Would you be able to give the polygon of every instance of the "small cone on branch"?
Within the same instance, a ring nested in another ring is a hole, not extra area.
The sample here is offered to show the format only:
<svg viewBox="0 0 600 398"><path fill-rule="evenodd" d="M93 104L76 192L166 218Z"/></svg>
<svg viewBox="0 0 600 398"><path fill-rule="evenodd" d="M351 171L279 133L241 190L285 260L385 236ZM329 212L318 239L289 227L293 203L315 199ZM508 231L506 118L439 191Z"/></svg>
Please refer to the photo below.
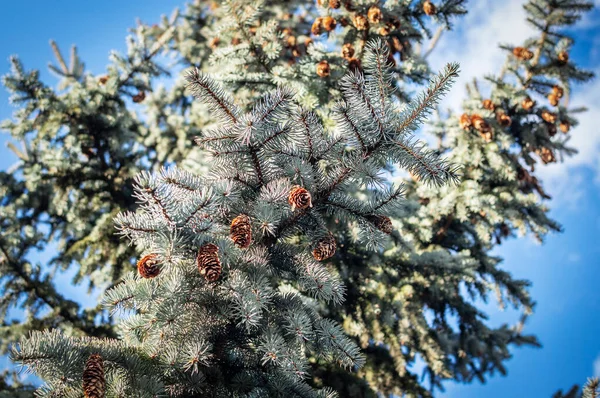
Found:
<svg viewBox="0 0 600 398"><path fill-rule="evenodd" d="M494 103L489 99L486 99L482 101L482 104L483 108L492 111L494 111L496 107Z"/></svg>
<svg viewBox="0 0 600 398"><path fill-rule="evenodd" d="M330 16L328 16L323 18L322 25L325 30L325 31L330 32L334 30L337 24L336 20L332 17Z"/></svg>
<svg viewBox="0 0 600 398"><path fill-rule="evenodd" d="M437 12L436 6L429 0L426 0L423 4L423 10L426 15L431 16L436 14Z"/></svg>
<svg viewBox="0 0 600 398"><path fill-rule="evenodd" d="M252 241L252 231L251 226L250 219L247 215L243 214L234 218L231 223L230 230L230 237L233 241L235 245L241 248L245 248L249 247Z"/></svg>
<svg viewBox="0 0 600 398"><path fill-rule="evenodd" d="M320 239L316 244L312 252L313 257L318 261L322 261L331 257L335 254L336 248L336 243L334 237L331 235Z"/></svg>
<svg viewBox="0 0 600 398"><path fill-rule="evenodd" d="M361 70L361 63L360 59L354 58L352 58L348 60L348 69L353 72L356 72Z"/></svg>
<svg viewBox="0 0 600 398"><path fill-rule="evenodd" d="M504 113L498 113L496 117L499 124L504 127L508 127L510 126L512 122L511 117Z"/></svg>
<svg viewBox="0 0 600 398"><path fill-rule="evenodd" d="M302 210L307 208L312 207L312 198L310 192L304 188L300 186L294 186L291 190L288 197L288 202L291 206L292 212L296 209Z"/></svg>
<svg viewBox="0 0 600 398"><path fill-rule="evenodd" d="M209 243L200 247L196 260L198 269L201 275L209 282L214 282L220 277L222 270L222 266L218 254L218 246L211 243Z"/></svg>
<svg viewBox="0 0 600 398"><path fill-rule="evenodd" d="M399 38L394 36L394 37L391 38L390 43L390 47L396 52L402 52L404 49L404 47L400 39Z"/></svg>
<svg viewBox="0 0 600 398"><path fill-rule="evenodd" d="M104 398L106 389L103 358L98 354L91 354L85 364L82 378L84 395L87 398Z"/></svg>
<svg viewBox="0 0 600 398"><path fill-rule="evenodd" d="M565 133L565 134L569 132L570 128L570 124L569 121L565 120L561 120L559 126L561 132Z"/></svg>
<svg viewBox="0 0 600 398"><path fill-rule="evenodd" d="M343 58L348 59L352 58L355 52L355 50L352 44L351 43L347 43L342 46L342 54Z"/></svg>
<svg viewBox="0 0 600 398"><path fill-rule="evenodd" d="M471 123L474 128L479 131L485 131L490 129L490 127L488 123L479 115L475 114L471 116Z"/></svg>
<svg viewBox="0 0 600 398"><path fill-rule="evenodd" d="M542 119L547 122L550 123L555 123L557 119L557 114L552 112L546 111L548 110L543 110L541 114Z"/></svg>
<svg viewBox="0 0 600 398"><path fill-rule="evenodd" d="M354 11L354 6L352 2L352 0L344 0L343 3L343 4L346 9L347 10L351 12Z"/></svg>
<svg viewBox="0 0 600 398"><path fill-rule="evenodd" d="M136 103L140 103L144 100L146 96L144 91L140 91L140 92L132 97L133 102Z"/></svg>
<svg viewBox="0 0 600 398"><path fill-rule="evenodd" d="M526 97L522 102L521 105L524 110L528 111L532 109L535 105L536 103L530 97Z"/></svg>
<svg viewBox="0 0 600 398"><path fill-rule="evenodd" d="M521 60L528 60L532 59L534 55L533 52L523 47L515 47L513 50L513 55L517 58Z"/></svg>
<svg viewBox="0 0 600 398"><path fill-rule="evenodd" d="M544 164L545 163L546 164L555 162L556 160L555 156L552 150L546 147L541 147L541 148L537 150L537 152Z"/></svg>
<svg viewBox="0 0 600 398"><path fill-rule="evenodd" d="M101 85L105 85L109 79L109 76L105 75L100 77L99 76L98 80Z"/></svg>
<svg viewBox="0 0 600 398"><path fill-rule="evenodd" d="M137 263L137 269L139 274L142 278L149 279L156 277L160 274L161 270L159 266L158 258L157 254L148 254L140 259Z"/></svg>
<svg viewBox="0 0 600 398"><path fill-rule="evenodd" d="M359 14L356 14L353 19L353 23L357 30L368 30L369 26L367 17L363 15Z"/></svg>
<svg viewBox="0 0 600 398"><path fill-rule="evenodd" d="M569 59L569 54L565 51L560 51L557 57L558 61L561 65L564 65L568 63Z"/></svg>
<svg viewBox="0 0 600 398"><path fill-rule="evenodd" d="M378 34L381 36L387 36L389 35L391 31L389 27L388 26L384 26L379 29Z"/></svg>
<svg viewBox="0 0 600 398"><path fill-rule="evenodd" d="M319 77L328 77L330 74L330 67L329 63L325 60L323 60L318 63L316 67L316 72Z"/></svg>
<svg viewBox="0 0 600 398"><path fill-rule="evenodd" d="M459 123L460 127L465 130L467 130L471 128L472 127L471 118L469 114L464 113L460 116Z"/></svg>
<svg viewBox="0 0 600 398"><path fill-rule="evenodd" d="M368 220L378 229L388 235L392 233L393 229L392 221L389 217L380 215L373 215L368 217Z"/></svg>
<svg viewBox="0 0 600 398"><path fill-rule="evenodd" d="M297 43L297 39L295 36L291 35L286 38L286 47L291 48L295 47Z"/></svg>
<svg viewBox="0 0 600 398"><path fill-rule="evenodd" d="M341 6L341 0L329 0L329 7L335 9L339 9Z"/></svg>
<svg viewBox="0 0 600 398"><path fill-rule="evenodd" d="M316 18L312 25L311 29L311 33L316 36L317 36L323 33L323 18L321 17L317 17L319 18Z"/></svg>
<svg viewBox="0 0 600 398"><path fill-rule="evenodd" d="M562 98L564 94L564 89L561 87L557 85L554 85L552 89L552 93L556 95L558 98Z"/></svg>
<svg viewBox="0 0 600 398"><path fill-rule="evenodd" d="M348 19L349 18L343 17L339 20L341 26L343 27L347 27L350 23Z"/></svg>
<svg viewBox="0 0 600 398"><path fill-rule="evenodd" d="M553 106L558 106L559 102L559 98L556 94L552 93L550 94L549 94L547 98L548 98L549 103Z"/></svg>
<svg viewBox="0 0 600 398"><path fill-rule="evenodd" d="M382 20L382 13L380 8L375 5L374 5L369 8L367 15L370 23L377 24Z"/></svg>
<svg viewBox="0 0 600 398"><path fill-rule="evenodd" d="M210 48L213 49L217 48L220 42L220 38L219 37L215 37L210 40L209 45Z"/></svg>
<svg viewBox="0 0 600 398"><path fill-rule="evenodd" d="M545 123L548 133L549 136L551 137L555 136L557 132L557 128L555 124L553 123Z"/></svg>

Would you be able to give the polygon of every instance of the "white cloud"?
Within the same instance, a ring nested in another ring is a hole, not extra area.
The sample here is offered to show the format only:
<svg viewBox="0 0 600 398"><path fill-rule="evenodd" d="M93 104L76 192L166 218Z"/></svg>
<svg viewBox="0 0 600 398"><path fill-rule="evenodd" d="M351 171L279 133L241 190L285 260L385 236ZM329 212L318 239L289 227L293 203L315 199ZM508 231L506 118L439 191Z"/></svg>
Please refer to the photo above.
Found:
<svg viewBox="0 0 600 398"><path fill-rule="evenodd" d="M596 377L600 378L600 353L596 358L593 364L593 373L594 377Z"/></svg>

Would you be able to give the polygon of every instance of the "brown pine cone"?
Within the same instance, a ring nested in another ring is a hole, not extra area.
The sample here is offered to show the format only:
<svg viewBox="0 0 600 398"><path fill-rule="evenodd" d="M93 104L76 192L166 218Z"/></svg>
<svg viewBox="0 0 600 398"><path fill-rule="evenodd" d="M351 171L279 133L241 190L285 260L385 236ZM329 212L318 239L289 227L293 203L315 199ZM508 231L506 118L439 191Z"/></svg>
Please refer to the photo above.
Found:
<svg viewBox="0 0 600 398"><path fill-rule="evenodd" d="M325 31L330 32L334 30L337 24L336 20L332 17L330 16L326 16L328 17L324 17L323 20L322 24Z"/></svg>
<svg viewBox="0 0 600 398"><path fill-rule="evenodd" d="M209 282L213 282L219 279L222 271L222 266L218 254L218 247L211 242L200 247L196 261L200 274Z"/></svg>
<svg viewBox="0 0 600 398"><path fill-rule="evenodd" d="M498 113L496 117L499 124L503 127L508 127L511 125L512 121L510 117L507 114L503 113Z"/></svg>
<svg viewBox="0 0 600 398"><path fill-rule="evenodd" d="M140 92L132 97L133 102L136 103L140 103L144 100L146 96L144 91L140 91Z"/></svg>
<svg viewBox="0 0 600 398"><path fill-rule="evenodd" d="M343 3L343 4L346 9L346 10L351 12L355 9L353 4L351 0L344 0Z"/></svg>
<svg viewBox="0 0 600 398"><path fill-rule="evenodd" d="M382 19L382 13L380 8L374 5L369 8L369 9L367 14L369 22L373 23L374 24L378 24Z"/></svg>
<svg viewBox="0 0 600 398"><path fill-rule="evenodd" d="M481 117L480 115L475 114L471 116L471 123L474 128L479 131L486 131L490 130L490 127L486 120Z"/></svg>
<svg viewBox="0 0 600 398"><path fill-rule="evenodd" d="M352 44L350 43L345 43L342 47L342 54L343 58L348 59L352 58L355 52L355 50Z"/></svg>
<svg viewBox="0 0 600 398"><path fill-rule="evenodd" d="M348 60L348 69L353 72L356 72L361 70L361 63L360 59L356 58L352 58Z"/></svg>
<svg viewBox="0 0 600 398"><path fill-rule="evenodd" d="M356 29L361 31L364 30L368 30L369 26L368 19L364 15L358 14L354 16L353 21L354 25Z"/></svg>
<svg viewBox="0 0 600 398"><path fill-rule="evenodd" d="M311 29L311 33L316 36L317 36L323 33L323 18L321 17L317 17L319 18L316 18L312 25Z"/></svg>
<svg viewBox="0 0 600 398"><path fill-rule="evenodd" d="M149 254L141 258L137 263L137 269L140 276L144 278L149 279L153 278L159 275L161 271L158 260L158 254Z"/></svg>
<svg viewBox="0 0 600 398"><path fill-rule="evenodd" d="M556 94L552 93L550 94L549 94L547 98L548 98L549 103L553 106L558 106L559 102L559 98Z"/></svg>
<svg viewBox="0 0 600 398"><path fill-rule="evenodd" d="M99 76L98 80L101 85L105 85L109 79L109 76L105 75L100 77Z"/></svg>
<svg viewBox="0 0 600 398"><path fill-rule="evenodd" d="M296 36L291 35L286 38L286 47L291 48L295 47L297 44L297 40Z"/></svg>
<svg viewBox="0 0 600 398"><path fill-rule="evenodd" d="M555 162L556 160L555 156L552 150L546 147L541 147L541 148L537 150L537 152L544 164L545 163L546 164Z"/></svg>
<svg viewBox="0 0 600 398"><path fill-rule="evenodd" d="M104 398L106 389L103 358L98 354L91 354L85 364L82 378L84 394L86 398Z"/></svg>
<svg viewBox="0 0 600 398"><path fill-rule="evenodd" d="M459 123L460 127L465 130L467 130L471 128L472 127L471 118L468 114L464 113L460 116Z"/></svg>
<svg viewBox="0 0 600 398"><path fill-rule="evenodd" d="M209 47L212 49L216 49L220 43L220 39L219 37L215 37L211 39L209 43Z"/></svg>
<svg viewBox="0 0 600 398"><path fill-rule="evenodd" d="M336 248L336 243L334 238L331 234L329 236L322 238L316 243L315 247L312 252L313 257L318 261L322 261L331 257L335 254Z"/></svg>
<svg viewBox="0 0 600 398"><path fill-rule="evenodd" d="M342 27L346 27L350 24L349 20L345 17L341 17L343 18L340 18L339 22Z"/></svg>
<svg viewBox="0 0 600 398"><path fill-rule="evenodd" d="M569 59L569 54L565 51L561 51L558 55L557 57L559 64L564 65L568 63Z"/></svg>
<svg viewBox="0 0 600 398"><path fill-rule="evenodd" d="M486 99L482 101L482 104L483 108L492 111L494 111L496 107L494 103L489 99Z"/></svg>
<svg viewBox="0 0 600 398"><path fill-rule="evenodd" d="M549 123L555 123L557 119L557 114L552 112L546 111L548 110L544 110L541 112L541 116L543 120Z"/></svg>
<svg viewBox="0 0 600 398"><path fill-rule="evenodd" d="M390 41L390 46L393 50L395 52L402 52L404 49L403 43L401 41L398 37L394 36L393 36Z"/></svg>
<svg viewBox="0 0 600 398"><path fill-rule="evenodd" d="M330 67L329 63L326 60L322 60L324 61L319 62L316 67L316 72L319 77L328 77L330 74Z"/></svg>
<svg viewBox="0 0 600 398"><path fill-rule="evenodd" d="M554 85L552 89L552 93L556 95L558 98L562 98L564 94L564 89L561 87L557 85Z"/></svg>
<svg viewBox="0 0 600 398"><path fill-rule="evenodd" d="M561 120L559 126L561 132L565 133L565 134L569 132L570 128L570 124L569 121L565 120Z"/></svg>
<svg viewBox="0 0 600 398"><path fill-rule="evenodd" d="M300 186L294 186L291 190L288 197L288 202L291 206L292 212L296 209L302 210L307 208L312 207L312 198L310 192L304 188Z"/></svg>
<svg viewBox="0 0 600 398"><path fill-rule="evenodd" d="M393 229L392 221L389 217L380 215L373 215L367 217L368 221L372 223L376 228L388 235L392 233Z"/></svg>
<svg viewBox="0 0 600 398"><path fill-rule="evenodd" d="M341 0L329 0L329 7L335 9L339 9L341 6Z"/></svg>
<svg viewBox="0 0 600 398"><path fill-rule="evenodd" d="M522 102L521 105L524 110L528 111L532 109L535 105L536 103L530 97L526 97Z"/></svg>
<svg viewBox="0 0 600 398"><path fill-rule="evenodd" d="M391 33L391 29L387 26L386 26L379 28L378 34L381 36L387 36Z"/></svg>
<svg viewBox="0 0 600 398"><path fill-rule="evenodd" d="M235 245L241 248L245 248L249 247L252 241L252 231L251 226L250 219L247 215L243 214L234 218L231 223L230 230L230 237L233 241Z"/></svg>
<svg viewBox="0 0 600 398"><path fill-rule="evenodd" d="M426 0L423 4L423 10L426 15L431 16L436 14L437 12L436 6L429 0Z"/></svg>
<svg viewBox="0 0 600 398"><path fill-rule="evenodd" d="M532 59L534 55L533 52L523 47L515 47L513 50L513 55L517 58L521 60L528 60Z"/></svg>

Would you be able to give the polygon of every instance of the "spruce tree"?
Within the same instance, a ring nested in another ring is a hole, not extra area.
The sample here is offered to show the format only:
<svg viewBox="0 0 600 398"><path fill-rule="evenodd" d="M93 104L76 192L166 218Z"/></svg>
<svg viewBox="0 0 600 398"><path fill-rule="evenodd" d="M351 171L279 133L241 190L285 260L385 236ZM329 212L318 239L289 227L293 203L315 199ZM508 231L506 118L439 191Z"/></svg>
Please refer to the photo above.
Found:
<svg viewBox="0 0 600 398"><path fill-rule="evenodd" d="M75 54L69 68L59 55L57 71L66 90L59 93L40 82L35 72L27 73L15 59L13 74L4 80L22 106L13 122L4 123L16 139L25 139L25 150L15 149L22 161L15 173L4 173L3 226L11 233L3 237L4 310L27 297L25 305L33 311L25 324L2 328L7 343L32 329L60 328L68 334L116 337L112 321L101 308L82 311L77 304L62 299L42 265L29 265L27 253L58 239L59 253L50 265L79 267L79 278L92 274L91 285L119 284L111 292L135 283L125 276L142 258L142 274L159 276L140 285L164 278L165 270L178 269L168 256L164 236L155 254L147 243L135 250L113 236L113 217L120 211L138 208L131 190L133 177L141 170L153 171L137 183L167 184L160 167L179 165L178 177L192 171L205 185L206 168L190 141L197 135L206 150L216 151L204 132L215 122L214 108L193 103L184 91L186 81L179 77L169 91L152 85L152 78L168 72L153 60L160 51L173 55L180 67L171 67L174 73L192 66L208 72L234 94L241 115L247 115L265 94L280 86L295 93L294 104L314 112L305 122L325 125L324 131L354 120L344 106L335 106L348 89L347 73L369 68L367 43L378 37L388 41L392 54L386 61L394 100L405 104L412 95L406 83L424 83L431 75L426 63L427 50L420 50L423 40L438 37L429 30L434 23L446 29L454 15L464 12L461 0L433 2L367 1L274 2L232 1L221 4L198 1L154 26L138 26L126 57L114 56L106 76L86 76ZM533 170L534 162L553 162L557 156L572 154L563 137L576 123L567 102L571 83L592 77L567 58L573 41L558 29L575 22L592 5L576 0L560 2L539 0L527 3L530 20L541 33L516 47L504 46L509 53L505 67L487 83L485 97L474 84L464 105L464 114L446 116L433 126L440 143L435 153L427 151L426 160L434 160L440 154L462 168L458 184L436 184L448 176L439 177L402 147L386 160L385 171L408 167L413 177L404 182L404 200L381 207L388 219L370 214L366 224L392 231L390 241L375 233L368 240L386 247L378 252L362 244L364 225L343 207L325 215L322 233L312 237L310 250L321 259L336 251L327 262L346 290L342 306L332 298L330 306L314 306L312 316L336 319L361 348L367 363L352 374L317 356L310 359L309 383L316 387L331 386L343 396L368 396L377 392L427 396L447 378L468 382L496 371L505 372L503 361L510 357L510 345L537 344L534 337L521 334L522 325L491 329L472 298L486 298L492 291L528 314L533 306L525 281L516 280L499 267L500 259L489 254L491 249L516 231L531 232L540 239L560 225L546 217L546 207L540 199L547 197ZM401 190L388 191L388 181L369 166L362 169L363 179L346 181L338 188L351 195L343 201L348 208L382 200L382 194L398 199ZM56 333L43 337L37 333L29 349L35 352L37 343L52 341L58 351L75 344L76 367L58 359L50 369L80 375L92 344L85 340L65 340ZM382 135L385 125L375 112L368 121L376 124L370 134L347 137L347 146L354 149L339 159L366 152L371 134ZM430 385L422 384L410 368L419 357L424 359ZM168 375L161 367L162 381L181 388L181 368ZM299 235L293 247L307 247L306 235ZM131 106L143 108L147 118L130 113ZM268 279L274 285L293 276L279 275ZM226 266L238 260L234 255L226 260L223 278L229 278ZM281 307L270 302L266 314L276 314ZM123 358L119 342L113 358ZM416 99L412 104L427 103L427 95ZM139 315L157 310L152 309L137 307ZM232 246L218 243L219 253ZM421 124L404 126L411 132ZM457 287L466 284L468 295ZM214 225L227 225L222 218ZM171 350L172 360L181 359ZM238 222L240 232L248 229ZM49 223L51 232L40 225Z"/></svg>

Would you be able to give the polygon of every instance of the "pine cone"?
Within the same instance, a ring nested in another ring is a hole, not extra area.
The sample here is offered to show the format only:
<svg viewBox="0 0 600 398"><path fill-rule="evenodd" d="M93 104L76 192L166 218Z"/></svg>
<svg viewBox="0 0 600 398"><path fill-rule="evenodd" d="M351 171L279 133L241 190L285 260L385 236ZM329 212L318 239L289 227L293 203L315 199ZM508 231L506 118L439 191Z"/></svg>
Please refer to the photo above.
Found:
<svg viewBox="0 0 600 398"><path fill-rule="evenodd" d="M100 77L99 76L98 80L101 85L105 85L109 79L109 76L105 75Z"/></svg>
<svg viewBox="0 0 600 398"><path fill-rule="evenodd" d="M311 33L316 36L317 36L323 33L323 18L321 17L317 17L319 18L316 18L312 25L311 29Z"/></svg>
<svg viewBox="0 0 600 398"><path fill-rule="evenodd" d="M471 118L468 114L464 113L460 116L459 123L460 127L465 130L467 130L471 128L472 127Z"/></svg>
<svg viewBox="0 0 600 398"><path fill-rule="evenodd" d="M486 142L490 142L493 140L494 136L493 132L490 128L489 130L479 131L479 134L482 139Z"/></svg>
<svg viewBox="0 0 600 398"><path fill-rule="evenodd" d="M91 354L86 362L82 377L84 394L86 398L104 398L106 386L105 383L104 369L103 358L98 354Z"/></svg>
<svg viewBox="0 0 600 398"><path fill-rule="evenodd" d="M295 47L297 44L297 40L296 36L291 35L286 37L286 47L291 48Z"/></svg>
<svg viewBox="0 0 600 398"><path fill-rule="evenodd" d="M533 58L534 54L529 50L523 47L515 47L513 50L513 55L517 58L521 60L529 60Z"/></svg>
<svg viewBox="0 0 600 398"><path fill-rule="evenodd" d="M558 55L557 57L559 64L564 65L568 63L569 59L569 54L565 51L561 51Z"/></svg>
<svg viewBox="0 0 600 398"><path fill-rule="evenodd" d="M369 222L370 222L378 229L388 235L392 233L393 229L392 221L389 217L380 215L372 215L367 218Z"/></svg>
<svg viewBox="0 0 600 398"><path fill-rule="evenodd" d="M353 72L356 72L361 70L361 63L360 59L354 58L352 58L348 60L348 69Z"/></svg>
<svg viewBox="0 0 600 398"><path fill-rule="evenodd" d="M561 120L559 126L561 132L565 133L565 134L569 132L570 128L570 124L569 121L565 120Z"/></svg>
<svg viewBox="0 0 600 398"><path fill-rule="evenodd" d="M556 95L558 98L562 98L564 94L564 89L561 87L557 85L554 85L552 89L552 93Z"/></svg>
<svg viewBox="0 0 600 398"><path fill-rule="evenodd" d="M484 119L479 115L476 114L471 116L471 123L473 127L477 130L481 132L484 132L490 130L490 126L485 119Z"/></svg>
<svg viewBox="0 0 600 398"><path fill-rule="evenodd" d="M322 25L325 30L325 31L330 32L334 30L337 24L336 20L332 17L330 16L328 16L323 18Z"/></svg>
<svg viewBox="0 0 600 398"><path fill-rule="evenodd" d="M144 278L149 279L153 278L159 275L161 271L157 257L158 258L157 254L149 254L141 258L137 263L137 269L140 276Z"/></svg>
<svg viewBox="0 0 600 398"><path fill-rule="evenodd" d="M342 46L342 54L343 58L348 59L352 58L355 52L355 50L352 44L351 43L347 43Z"/></svg>
<svg viewBox="0 0 600 398"><path fill-rule="evenodd" d="M553 123L545 123L546 128L549 136L551 137L555 136L557 132L557 128L555 124Z"/></svg>
<svg viewBox="0 0 600 398"><path fill-rule="evenodd" d="M391 33L391 29L387 26L386 26L379 28L378 34L381 36L387 36Z"/></svg>
<svg viewBox="0 0 600 398"><path fill-rule="evenodd" d="M526 97L522 102L521 105L524 110L528 111L532 109L535 105L536 103L530 97Z"/></svg>
<svg viewBox="0 0 600 398"><path fill-rule="evenodd" d="M339 9L341 6L341 0L329 0L329 7L333 9Z"/></svg>
<svg viewBox="0 0 600 398"><path fill-rule="evenodd" d="M234 218L231 223L230 230L230 237L233 241L235 245L241 248L245 248L249 247L252 241L252 231L251 227L250 218L246 215L242 214Z"/></svg>
<svg viewBox="0 0 600 398"><path fill-rule="evenodd" d="M215 37L211 39L209 43L209 47L212 49L216 49L218 46L220 42L220 38L219 37Z"/></svg>
<svg viewBox="0 0 600 398"><path fill-rule="evenodd" d="M356 29L361 31L364 30L368 30L369 26L368 19L364 15L358 14L354 16L353 21L354 25Z"/></svg>
<svg viewBox="0 0 600 398"><path fill-rule="evenodd" d="M339 22L342 27L346 27L350 24L349 20L345 17L341 17L343 18L340 18Z"/></svg>
<svg viewBox="0 0 600 398"><path fill-rule="evenodd" d="M351 0L344 0L343 4L346 9L346 10L351 12L354 11L354 5L353 5Z"/></svg>
<svg viewBox="0 0 600 398"><path fill-rule="evenodd" d="M307 208L312 207L312 200L310 192L304 188L300 186L294 186L291 190L288 198L288 202L291 206L292 210L298 209L302 210Z"/></svg>
<svg viewBox="0 0 600 398"><path fill-rule="evenodd" d="M329 236L322 238L316 243L315 247L312 252L313 257L318 261L322 261L331 257L335 254L336 248L336 243L334 238L331 234Z"/></svg>
<svg viewBox="0 0 600 398"><path fill-rule="evenodd" d="M512 122L511 117L504 113L498 113L496 117L499 124L503 127L508 127L510 126Z"/></svg>
<svg viewBox="0 0 600 398"><path fill-rule="evenodd" d="M482 101L482 104L483 108L492 111L494 111L496 107L494 103L489 99L486 99Z"/></svg>
<svg viewBox="0 0 600 398"><path fill-rule="evenodd" d="M132 97L133 102L136 103L140 103L144 100L146 96L144 91L140 91L140 92Z"/></svg>
<svg viewBox="0 0 600 398"><path fill-rule="evenodd" d="M395 36L391 38L390 42L390 46L393 50L395 52L401 53L404 49L404 47L401 41L398 37Z"/></svg>
<svg viewBox="0 0 600 398"><path fill-rule="evenodd" d="M546 111L548 110L543 110L541 114L542 119L547 122L550 123L555 123L557 119L557 114L552 112Z"/></svg>
<svg viewBox="0 0 600 398"><path fill-rule="evenodd" d="M211 243L201 246L196 259L198 268L201 275L203 275L208 282L213 282L219 279L222 271L222 266L218 254L218 247Z"/></svg>
<svg viewBox="0 0 600 398"><path fill-rule="evenodd" d="M423 10L426 15L431 16L436 14L437 12L436 6L429 0L426 0L423 4Z"/></svg>
<svg viewBox="0 0 600 398"><path fill-rule="evenodd" d="M552 150L546 147L541 147L537 152L544 164L545 163L546 164L555 162L556 160L555 156Z"/></svg>
<svg viewBox="0 0 600 398"><path fill-rule="evenodd" d="M552 93L550 94L549 94L547 98L548 98L549 103L553 106L558 106L559 102L559 98L556 94Z"/></svg>
<svg viewBox="0 0 600 398"><path fill-rule="evenodd" d="M328 77L330 74L330 67L329 63L325 60L319 62L316 67L316 72L319 77Z"/></svg>
<svg viewBox="0 0 600 398"><path fill-rule="evenodd" d="M382 19L382 13L380 8L374 5L369 8L369 9L367 14L369 22L373 23L374 24L378 24Z"/></svg>

